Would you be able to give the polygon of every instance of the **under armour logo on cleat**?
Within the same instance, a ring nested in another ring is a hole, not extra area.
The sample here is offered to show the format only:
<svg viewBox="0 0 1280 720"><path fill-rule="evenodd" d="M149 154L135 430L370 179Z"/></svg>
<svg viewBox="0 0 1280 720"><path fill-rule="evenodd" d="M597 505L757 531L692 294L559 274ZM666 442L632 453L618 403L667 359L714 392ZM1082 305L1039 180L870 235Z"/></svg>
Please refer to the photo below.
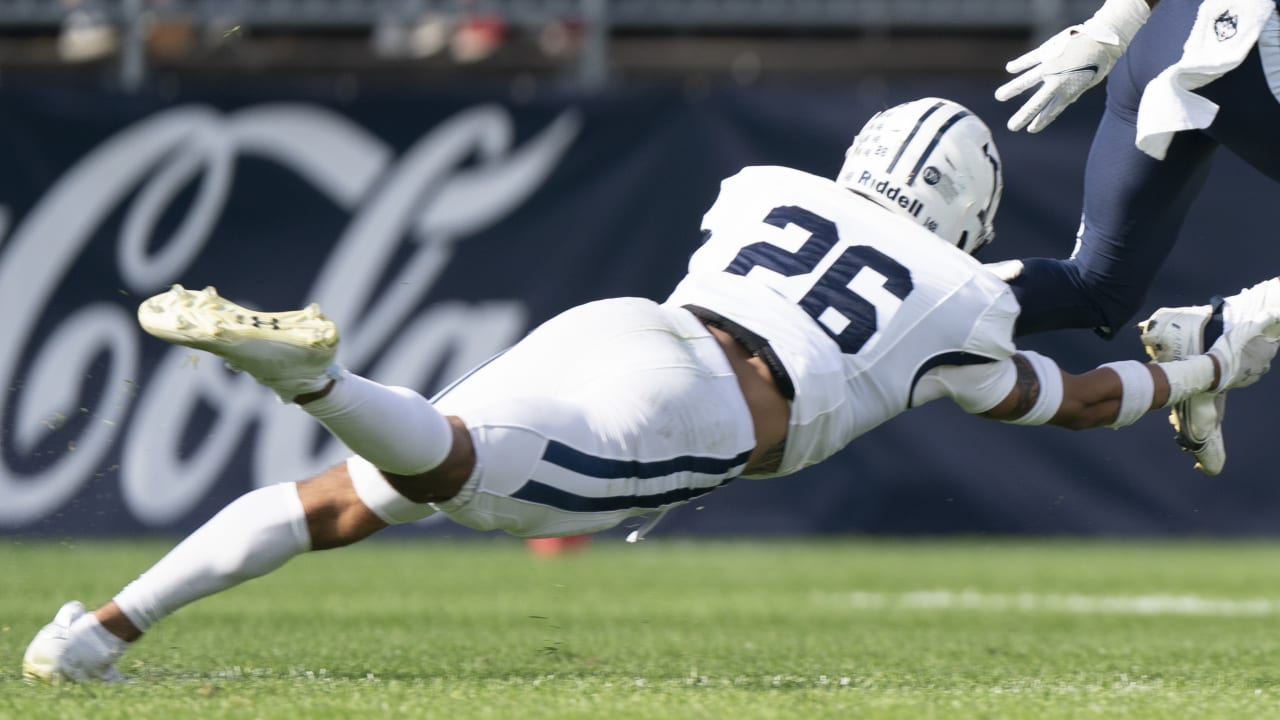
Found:
<svg viewBox="0 0 1280 720"><path fill-rule="evenodd" d="M276 330L280 330L279 321L276 317L266 321L265 321L257 316L252 316L252 325L259 328L264 327L269 327Z"/></svg>

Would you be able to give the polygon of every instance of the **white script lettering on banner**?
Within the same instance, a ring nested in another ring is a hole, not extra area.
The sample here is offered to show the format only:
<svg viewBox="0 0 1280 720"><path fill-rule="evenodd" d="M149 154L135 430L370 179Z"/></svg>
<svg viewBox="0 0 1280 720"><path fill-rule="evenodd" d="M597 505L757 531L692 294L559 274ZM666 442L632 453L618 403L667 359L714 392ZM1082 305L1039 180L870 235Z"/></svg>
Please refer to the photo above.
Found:
<svg viewBox="0 0 1280 720"><path fill-rule="evenodd" d="M0 428L0 528L23 528L61 509L119 451L120 496L137 521L156 528L178 522L205 497L241 451L252 446L251 471L256 485L299 479L347 454L303 413L282 405L249 378L228 373L213 358L175 347L144 377L139 353L145 338L129 309L113 302L92 302L51 320L43 315L70 270L108 223L119 222L114 255L120 287L136 298L157 291L194 266L234 194L237 159L252 157L296 174L326 200L352 216L335 243L318 238L317 248L329 252L301 302L318 301L344 330L341 361L385 382L419 388L432 379L454 377L512 343L528 328L527 309L516 299L421 304L451 260L458 242L502 220L542 185L578 135L580 120L568 111L518 146L509 112L498 106L474 106L437 125L401 155L348 119L320 106L290 103L254 106L225 114L204 106L183 106L152 115L117 133L71 166L22 218L0 207L0 308L0 419L12 418ZM56 435L68 447L37 463L30 456ZM196 440L182 436L200 413L209 429ZM76 406L84 391L97 388L92 408ZM186 213L174 222L174 206Z"/></svg>

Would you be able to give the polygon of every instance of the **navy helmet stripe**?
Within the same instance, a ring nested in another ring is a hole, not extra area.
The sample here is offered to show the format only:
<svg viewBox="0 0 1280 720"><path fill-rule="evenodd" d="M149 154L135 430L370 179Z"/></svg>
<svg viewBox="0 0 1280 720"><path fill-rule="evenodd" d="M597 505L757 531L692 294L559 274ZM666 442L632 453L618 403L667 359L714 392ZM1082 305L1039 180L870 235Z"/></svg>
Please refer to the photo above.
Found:
<svg viewBox="0 0 1280 720"><path fill-rule="evenodd" d="M906 185L910 186L913 185L915 180L928 158L936 147L946 132L960 120L971 115L966 111L961 111L950 118L942 125L919 158L915 166L908 176Z"/></svg>
<svg viewBox="0 0 1280 720"><path fill-rule="evenodd" d="M654 509L667 505L683 502L704 495L729 482L734 478L728 478L711 487L680 488L649 495L627 495L603 497L588 497L575 494L531 479L510 496L515 499L552 507L561 510L580 513L607 512L639 508Z"/></svg>
<svg viewBox="0 0 1280 720"><path fill-rule="evenodd" d="M887 173L892 173L896 165L924 123L930 116L933 113L945 104L939 101L922 114L904 142L900 146L892 161L887 169Z"/></svg>
<svg viewBox="0 0 1280 720"><path fill-rule="evenodd" d="M600 479L627 478L645 479L665 476L681 472L695 472L715 475L726 473L746 463L751 451L745 451L732 458L719 458L703 456L680 456L664 460L652 461L623 460L603 458L587 454L556 441L549 441L542 460L579 474Z"/></svg>
<svg viewBox="0 0 1280 720"><path fill-rule="evenodd" d="M996 193L1000 186L1001 167L995 157L993 157L990 151L990 143L984 144L982 148L985 156L988 160L993 169L994 177L993 187L989 196L989 200L980 219L986 224L990 224L990 220L987 215L996 199Z"/></svg>

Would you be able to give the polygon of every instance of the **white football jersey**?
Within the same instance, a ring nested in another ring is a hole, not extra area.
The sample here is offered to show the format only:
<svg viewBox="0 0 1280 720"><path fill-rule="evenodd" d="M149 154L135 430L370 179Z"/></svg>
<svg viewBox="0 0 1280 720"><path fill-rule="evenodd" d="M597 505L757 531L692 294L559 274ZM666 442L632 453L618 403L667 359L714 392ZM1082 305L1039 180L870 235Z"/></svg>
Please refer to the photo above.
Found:
<svg viewBox="0 0 1280 720"><path fill-rule="evenodd" d="M967 254L946 244L921 226L889 212L824 178L784 167L749 167L723 182L717 200L704 217L705 244L691 257L689 272L666 302L669 306L691 304L710 309L767 339L794 384L788 440L778 476L824 460L864 433L913 406L948 394L970 413L988 411L1007 395L1015 381L1013 327L1020 308L1007 285ZM909 211L914 201L904 188L894 200Z"/></svg>

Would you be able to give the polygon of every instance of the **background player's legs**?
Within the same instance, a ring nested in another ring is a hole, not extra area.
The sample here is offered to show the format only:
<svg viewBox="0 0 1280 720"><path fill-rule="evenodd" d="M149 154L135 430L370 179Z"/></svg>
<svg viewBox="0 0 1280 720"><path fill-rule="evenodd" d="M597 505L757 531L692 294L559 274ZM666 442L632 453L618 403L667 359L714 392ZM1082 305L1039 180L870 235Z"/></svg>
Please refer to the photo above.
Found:
<svg viewBox="0 0 1280 720"><path fill-rule="evenodd" d="M1276 129L1280 127L1280 94L1280 67L1280 21L1269 36L1264 35L1258 47L1251 50L1239 67L1198 91L1202 95L1218 104L1220 109L1207 133L1225 148L1274 181L1280 182L1280 151L1276 144ZM1269 56L1265 68L1261 56L1264 51ZM1270 83L1276 83L1276 91L1271 90Z"/></svg>
<svg viewBox="0 0 1280 720"><path fill-rule="evenodd" d="M1076 248L1070 260L1036 258L1025 260L1022 272L1009 282L1022 307L1017 326L1018 335L1063 328L1095 328L1108 337L1125 325L1141 306L1153 280L1173 246L1192 200L1204 185L1215 143L1201 133L1181 133L1175 138L1164 161L1157 161L1134 147L1135 131L1132 118L1125 118L1109 104L1094 139L1086 168L1084 211Z"/></svg>

